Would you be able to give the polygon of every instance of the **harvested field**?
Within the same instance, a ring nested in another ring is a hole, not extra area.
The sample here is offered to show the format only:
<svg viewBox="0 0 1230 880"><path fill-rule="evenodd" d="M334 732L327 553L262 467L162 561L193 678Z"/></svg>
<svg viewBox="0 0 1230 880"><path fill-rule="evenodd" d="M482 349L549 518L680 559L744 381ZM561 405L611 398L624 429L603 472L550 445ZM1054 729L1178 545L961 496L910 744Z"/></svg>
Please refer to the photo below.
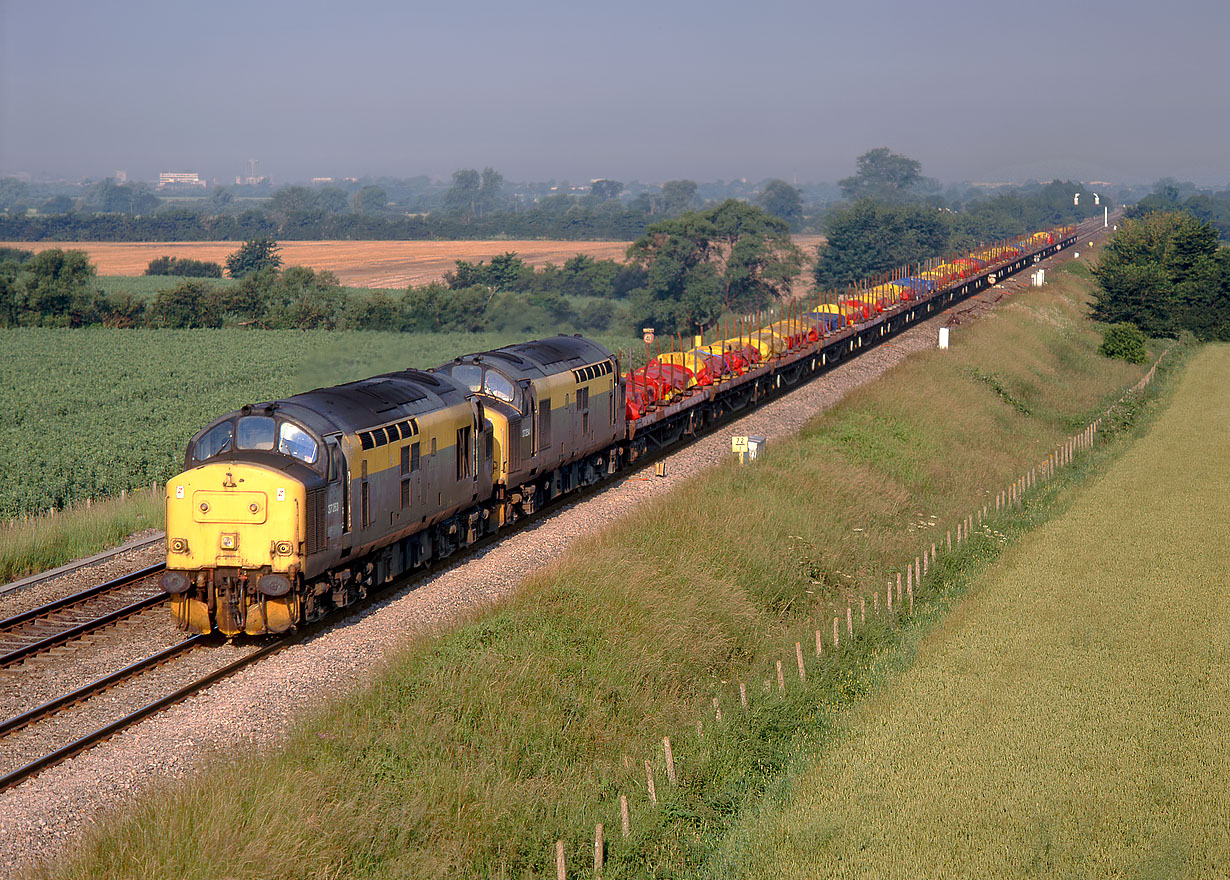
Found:
<svg viewBox="0 0 1230 880"><path fill-rule="evenodd" d="M374 288L401 288L439 280L459 260L486 260L511 250L536 268L550 262L560 264L578 253L601 259L623 260L628 241L486 240L476 241L281 241L281 254L286 265L301 265L334 272L344 285ZM101 276L141 276L152 259L165 256L222 262L241 245L240 241L214 242L5 242L0 245L37 251L53 248L86 250ZM824 239L819 235L794 236L796 243L807 250Z"/></svg>

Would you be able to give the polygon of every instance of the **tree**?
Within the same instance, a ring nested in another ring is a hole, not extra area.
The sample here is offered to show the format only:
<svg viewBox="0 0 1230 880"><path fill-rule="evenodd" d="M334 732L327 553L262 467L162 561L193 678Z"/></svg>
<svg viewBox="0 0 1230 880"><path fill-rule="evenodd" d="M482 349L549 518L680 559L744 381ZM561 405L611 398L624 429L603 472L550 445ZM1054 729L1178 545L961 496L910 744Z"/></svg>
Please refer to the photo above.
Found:
<svg viewBox="0 0 1230 880"><path fill-rule="evenodd" d="M624 188L624 184L620 181L608 179L601 179L593 181L591 185L591 194L601 201L606 201L618 198Z"/></svg>
<svg viewBox="0 0 1230 880"><path fill-rule="evenodd" d="M287 216L318 209L319 194L311 189L301 186L291 186L280 189L274 193L267 206L267 210L271 213Z"/></svg>
<svg viewBox="0 0 1230 880"><path fill-rule="evenodd" d="M83 208L88 211L107 213L145 214L154 210L162 203L149 189L148 185L138 182L119 184L112 178L107 178L94 185L86 194L83 201Z"/></svg>
<svg viewBox="0 0 1230 880"><path fill-rule="evenodd" d="M872 198L895 202L906 200L912 196L912 190L921 180L921 163L900 154L893 153L886 146L870 150L857 158L857 171L854 176L842 179L838 183L845 198L851 201L866 198Z"/></svg>
<svg viewBox="0 0 1230 880"><path fill-rule="evenodd" d="M819 287L829 288L853 283L872 274L886 271L944 253L949 242L949 227L945 213L923 205L897 205L865 199L850 205L839 206L831 211L825 221L826 242L818 247L814 276Z"/></svg>
<svg viewBox="0 0 1230 880"><path fill-rule="evenodd" d="M756 200L757 205L769 213L787 222L793 230L797 228L803 217L803 205L799 190L784 180L773 179L766 184Z"/></svg>
<svg viewBox="0 0 1230 880"><path fill-rule="evenodd" d="M228 276L232 278L241 278L266 268L276 269L282 265L282 257L278 254L279 246L274 239L267 237L249 239L238 250L227 257L225 263Z"/></svg>
<svg viewBox="0 0 1230 880"><path fill-rule="evenodd" d="M232 191L225 187L219 186L213 188L209 196L209 200L210 208L215 211L220 211L224 209L233 202L234 196Z"/></svg>
<svg viewBox="0 0 1230 880"><path fill-rule="evenodd" d="M93 298L88 285L97 272L84 251L55 249L42 250L21 265L24 284L22 308L28 313L20 322L60 326L81 326L90 323L90 304Z"/></svg>
<svg viewBox="0 0 1230 880"><path fill-rule="evenodd" d="M74 208L74 203L72 199L65 195L58 195L50 198L39 207L40 212L46 214L62 214L70 212Z"/></svg>
<svg viewBox="0 0 1230 880"><path fill-rule="evenodd" d="M480 173L473 169L463 169L454 172L452 178L452 185L445 196L444 203L445 210L452 214L464 217L467 221L475 215L481 183Z"/></svg>
<svg viewBox="0 0 1230 880"><path fill-rule="evenodd" d="M385 210L389 200L386 190L380 186L372 185L367 185L356 191L352 199L353 212L360 214L376 214Z"/></svg>
<svg viewBox="0 0 1230 880"><path fill-rule="evenodd" d="M504 177L492 168L488 167L483 170L479 187L475 199L475 206L478 216L483 216L501 208L503 203L502 191L504 183Z"/></svg>
<svg viewBox="0 0 1230 880"><path fill-rule="evenodd" d="M680 180L668 181L662 185L662 199L664 211L669 215L676 215L692 209L696 202L697 184L693 181L684 179Z"/></svg>
<svg viewBox="0 0 1230 880"><path fill-rule="evenodd" d="M1092 272L1100 285L1090 314L1093 319L1113 324L1129 322L1151 336L1172 336L1186 329L1202 340L1230 339L1230 254L1219 250L1216 230L1185 212L1153 212L1138 219L1126 218Z"/></svg>
<svg viewBox="0 0 1230 880"><path fill-rule="evenodd" d="M692 212L648 226L644 235L629 247L628 258L642 267L646 274L644 285L628 293L632 318L668 332L694 332L714 323L724 310L749 311L767 305L772 299L784 297L801 266L801 255L789 237L789 225L756 207L731 199L702 212Z"/></svg>
<svg viewBox="0 0 1230 880"><path fill-rule="evenodd" d="M274 328L313 329L335 329L343 314L346 304L345 290L332 272L326 271L317 272L309 267L291 266L284 271L274 284L267 301L268 307L266 317L267 325Z"/></svg>
<svg viewBox="0 0 1230 880"><path fill-rule="evenodd" d="M345 212L349 205L349 199L345 191L337 187L323 187L317 193L317 206L322 210L328 213L335 214Z"/></svg>
<svg viewBox="0 0 1230 880"><path fill-rule="evenodd" d="M158 325L171 328L202 328L220 327L222 323L221 310L213 299L211 286L204 282L196 280L187 280L172 288L158 292L149 309L151 320Z"/></svg>

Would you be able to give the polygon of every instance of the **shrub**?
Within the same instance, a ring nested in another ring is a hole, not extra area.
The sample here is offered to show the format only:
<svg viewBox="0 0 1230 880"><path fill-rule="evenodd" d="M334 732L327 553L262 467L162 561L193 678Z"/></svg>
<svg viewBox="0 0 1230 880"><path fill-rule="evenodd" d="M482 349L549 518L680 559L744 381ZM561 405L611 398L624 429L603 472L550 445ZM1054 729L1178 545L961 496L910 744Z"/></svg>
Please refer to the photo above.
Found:
<svg viewBox="0 0 1230 880"><path fill-rule="evenodd" d="M1140 329L1131 323L1118 323L1106 328L1099 351L1104 357L1121 359L1131 363L1139 364L1146 362L1146 337Z"/></svg>
<svg viewBox="0 0 1230 880"><path fill-rule="evenodd" d="M220 264L214 262L187 258L180 258L168 256L162 256L151 261L144 274L151 276L172 276L222 278L222 268Z"/></svg>

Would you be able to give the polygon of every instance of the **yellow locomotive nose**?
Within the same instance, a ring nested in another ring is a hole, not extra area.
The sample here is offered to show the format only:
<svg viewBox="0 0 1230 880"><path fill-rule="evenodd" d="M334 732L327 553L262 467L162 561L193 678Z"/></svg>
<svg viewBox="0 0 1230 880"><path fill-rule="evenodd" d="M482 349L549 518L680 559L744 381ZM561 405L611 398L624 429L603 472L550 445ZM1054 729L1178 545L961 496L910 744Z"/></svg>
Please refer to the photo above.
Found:
<svg viewBox="0 0 1230 880"><path fill-rule="evenodd" d="M209 633L214 623L227 636L285 631L299 621L298 593L292 587L302 566L306 494L303 484L277 469L242 462L222 462L200 465L173 478L167 485L167 516L168 566L161 585L171 596L174 617L183 629Z"/></svg>

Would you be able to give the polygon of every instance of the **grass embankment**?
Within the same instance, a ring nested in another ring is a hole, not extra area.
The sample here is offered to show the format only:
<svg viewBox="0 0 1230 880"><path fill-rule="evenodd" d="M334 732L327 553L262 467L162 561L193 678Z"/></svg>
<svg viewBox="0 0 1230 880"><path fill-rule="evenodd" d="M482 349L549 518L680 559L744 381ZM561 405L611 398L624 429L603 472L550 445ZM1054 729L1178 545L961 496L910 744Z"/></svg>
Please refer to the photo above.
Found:
<svg viewBox="0 0 1230 880"><path fill-rule="evenodd" d="M838 748L794 786L792 795L740 829L713 870L714 877L915 877L919 876L1222 877L1230 860L1230 754L1224 742L1230 719L1230 597L1224 588L1230 561L1230 456L1230 345L1205 348L1192 360L1171 404L1146 436L1080 494L1067 510L1014 547L921 647L915 667L854 714Z"/></svg>
<svg viewBox="0 0 1230 880"><path fill-rule="evenodd" d="M768 695L752 684L753 711L745 717L727 703L727 721L696 738L696 719L711 718L711 697L736 677L761 682L777 658L792 658L794 642L856 594L880 588L893 570L1031 465L1119 395L1144 369L1098 358L1099 333L1083 320L1088 286L1059 272L1045 290L1018 295L990 317L955 331L953 350L916 356L807 426L795 441L779 443L756 466L717 468L577 546L563 561L530 580L515 599L452 632L414 642L365 690L343 698L301 726L285 747L268 756L219 757L197 781L146 800L99 831L57 876L516 876L553 871L554 840L564 838L573 868L591 858L594 822L607 825L608 877L673 873L702 865L742 810L757 802L791 761L807 758L832 731L834 714L876 683L866 666L881 670L903 650L900 630L878 618L845 656L812 662L807 685ZM670 787L662 771L661 736L671 735L684 784ZM661 806L647 806L643 761L655 759ZM626 843L618 835L620 793L630 798L634 833ZM954 553L940 568L961 569L967 557Z"/></svg>

